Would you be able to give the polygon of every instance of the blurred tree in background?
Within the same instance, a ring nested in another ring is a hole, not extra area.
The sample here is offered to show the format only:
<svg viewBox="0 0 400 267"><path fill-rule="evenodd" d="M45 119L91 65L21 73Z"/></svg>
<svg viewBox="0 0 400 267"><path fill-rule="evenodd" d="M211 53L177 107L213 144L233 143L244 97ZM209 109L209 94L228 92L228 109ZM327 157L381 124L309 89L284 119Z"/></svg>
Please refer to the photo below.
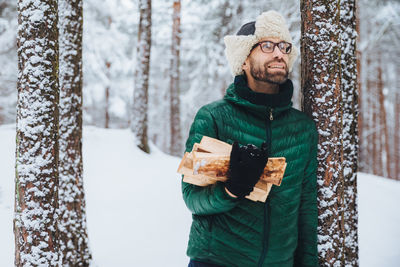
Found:
<svg viewBox="0 0 400 267"><path fill-rule="evenodd" d="M394 0L376 1L360 0L358 12L359 28L359 41L357 45L360 90L359 95L360 112L359 117L360 155L359 170L400 179L400 174L398 164L400 156L398 99L400 53L398 49L400 41L400 3ZM284 1L272 0L268 1L182 0L181 7L181 38L179 60L179 85L181 142L185 142L191 121L198 108L208 102L221 98L227 85L233 81L224 54L223 35L236 33L241 25L255 19L262 11L274 9L283 14L286 18L295 42L299 47L300 35L300 10L299 1L294 0ZM111 128L128 128L131 122L130 110L133 103L133 90L139 15L137 0L85 0L83 6L85 23L83 29L83 124L103 127L107 124ZM152 0L152 29L148 97L148 139L166 153L171 153L171 109L170 78L173 20L173 0ZM16 30L17 25L15 1L3 0L0 3L0 58L2 65L0 72L0 123L15 123L15 114L16 96L15 85L17 77ZM295 107L300 108L301 91L300 86L300 62L298 61L291 75L295 88L293 100Z"/></svg>

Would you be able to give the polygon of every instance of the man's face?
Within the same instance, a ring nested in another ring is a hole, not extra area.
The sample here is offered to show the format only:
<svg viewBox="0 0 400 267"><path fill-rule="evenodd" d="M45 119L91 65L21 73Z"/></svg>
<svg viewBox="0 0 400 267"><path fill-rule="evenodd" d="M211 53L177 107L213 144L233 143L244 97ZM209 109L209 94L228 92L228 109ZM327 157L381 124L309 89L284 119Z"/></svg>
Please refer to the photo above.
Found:
<svg viewBox="0 0 400 267"><path fill-rule="evenodd" d="M276 45L272 53L264 53L258 44L258 46L254 48L246 60L243 66L243 70L245 71L247 76L250 75L252 76L254 80L276 84L282 84L287 80L289 71L288 70L288 62L289 54L283 54ZM281 41L280 39L276 38L266 38L259 41L271 41L277 43Z"/></svg>

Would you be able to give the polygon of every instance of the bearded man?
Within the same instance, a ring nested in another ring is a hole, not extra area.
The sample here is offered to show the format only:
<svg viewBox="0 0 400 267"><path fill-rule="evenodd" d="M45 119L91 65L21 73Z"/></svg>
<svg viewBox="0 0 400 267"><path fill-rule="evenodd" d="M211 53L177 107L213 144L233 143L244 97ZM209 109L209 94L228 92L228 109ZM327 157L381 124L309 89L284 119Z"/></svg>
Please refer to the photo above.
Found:
<svg viewBox="0 0 400 267"><path fill-rule="evenodd" d="M199 143L204 135L232 144L227 182L201 187L182 181L183 198L193 217L187 252L190 259L189 267L200 267L223 266L229 267L274 266L278 267L293 266L318 266L317 239L317 217L316 156L318 136L314 122L302 112L292 108L293 85L288 75L292 68L298 53L283 17L275 11L269 11L261 14L257 19L242 26L236 35L224 37L227 58L234 76L234 82L229 86L223 99L203 106L197 113L191 128L186 144L186 151L191 151L194 143ZM273 186L265 203L246 199L259 179L269 157L285 157L287 164L282 183L279 187Z"/></svg>

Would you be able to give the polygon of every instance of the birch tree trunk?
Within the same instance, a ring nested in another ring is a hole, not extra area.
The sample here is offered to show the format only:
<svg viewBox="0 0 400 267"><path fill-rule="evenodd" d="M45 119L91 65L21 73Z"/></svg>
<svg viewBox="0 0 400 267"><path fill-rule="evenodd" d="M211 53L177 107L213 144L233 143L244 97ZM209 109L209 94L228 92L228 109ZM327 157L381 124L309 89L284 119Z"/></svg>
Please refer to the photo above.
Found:
<svg viewBox="0 0 400 267"><path fill-rule="evenodd" d="M341 27L341 84L343 108L343 169L344 181L343 200L344 202L343 211L344 245L344 266L359 266L358 253L358 217L357 194L358 147L358 81L357 77L358 73L356 54L357 53L356 46L357 35L356 24L356 0L349 0L345 1L341 1L340 7Z"/></svg>
<svg viewBox="0 0 400 267"><path fill-rule="evenodd" d="M172 53L170 68L170 109L171 137L171 142L170 149L171 155L178 156L183 153L181 130L180 113L180 95L179 80L180 76L179 72L180 60L180 53L181 31L180 27L181 7L181 0L174 0L173 5L173 16L172 39L172 48L171 55Z"/></svg>
<svg viewBox="0 0 400 267"><path fill-rule="evenodd" d="M18 0L18 35L17 39L18 55L18 79L17 86L18 92L16 134L16 176L14 232L15 236L15 266L60 266L60 261L58 238L57 210L58 206L58 128L59 122L58 115L58 102L59 98L58 85L58 58L57 1L51 0L34 1L30 0Z"/></svg>
<svg viewBox="0 0 400 267"><path fill-rule="evenodd" d="M88 245L88 239L86 219L85 197L83 183L82 140L82 26L83 22L82 9L82 0L59 0L59 27L60 57L59 61L60 67L60 116L59 131L60 135L59 144L59 224L58 222L60 248L62 259L62 266L89 266L91 256Z"/></svg>
<svg viewBox="0 0 400 267"><path fill-rule="evenodd" d="M151 0L139 0L139 11L140 15L138 36L136 64L134 94L132 118L131 129L135 136L138 148L149 154L148 137L147 131L148 125L148 96L149 74L150 62L151 40Z"/></svg>

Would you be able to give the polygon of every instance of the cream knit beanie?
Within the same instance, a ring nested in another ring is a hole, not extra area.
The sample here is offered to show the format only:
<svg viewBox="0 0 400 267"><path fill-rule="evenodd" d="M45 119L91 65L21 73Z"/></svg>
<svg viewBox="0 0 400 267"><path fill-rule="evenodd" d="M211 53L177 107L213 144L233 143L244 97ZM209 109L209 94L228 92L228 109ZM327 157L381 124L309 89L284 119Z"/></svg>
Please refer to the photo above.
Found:
<svg viewBox="0 0 400 267"><path fill-rule="evenodd" d="M258 16L255 22L255 28L253 27L254 23L248 23L242 26L237 35L229 35L224 37L224 41L226 46L225 53L231 69L231 71L234 76L243 74L242 65L250 53L251 48L262 39L268 37L275 37L287 42L292 43L292 39L285 21L282 15L275 11L267 11ZM294 63L299 53L297 48L292 44L292 50L289 56L288 67L290 73Z"/></svg>

